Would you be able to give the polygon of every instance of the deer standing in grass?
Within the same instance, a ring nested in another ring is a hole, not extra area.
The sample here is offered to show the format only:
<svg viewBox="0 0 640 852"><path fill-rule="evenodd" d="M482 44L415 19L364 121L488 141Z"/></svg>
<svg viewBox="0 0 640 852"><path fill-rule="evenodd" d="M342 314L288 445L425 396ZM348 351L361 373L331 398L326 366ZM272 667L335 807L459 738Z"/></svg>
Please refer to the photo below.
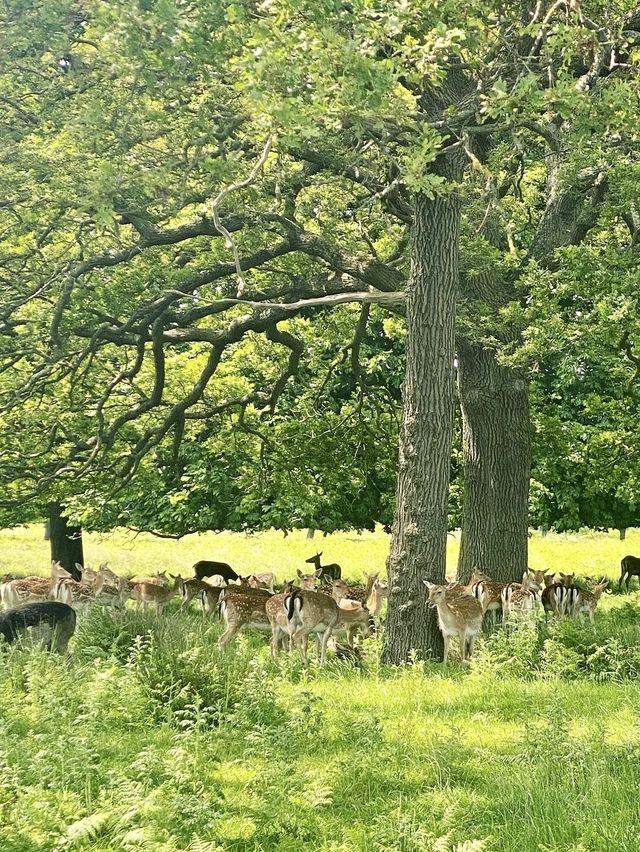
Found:
<svg viewBox="0 0 640 852"><path fill-rule="evenodd" d="M447 663L449 652L451 637L455 636L460 640L461 657L464 662L471 656L475 639L482 627L483 613L482 607L478 600L472 595L452 591L445 586L440 586L424 580L424 584L427 589L429 602L437 608L439 624L444 642L444 654L443 663Z"/></svg>
<svg viewBox="0 0 640 852"><path fill-rule="evenodd" d="M285 597L284 604L286 608L289 621L293 623L292 640L293 645L298 645L303 666L307 665L307 643L309 634L314 633L320 634L320 664L325 665L327 644L339 616L338 607L334 599L328 595L313 591L304 591L294 590Z"/></svg>
<svg viewBox="0 0 640 852"><path fill-rule="evenodd" d="M153 583L148 583L144 582L135 584L131 596L136 602L137 610L142 606L146 612L149 604L154 604L158 616L161 614L166 604L175 596L179 594L179 586L176 580L173 586L169 588Z"/></svg>
<svg viewBox="0 0 640 852"><path fill-rule="evenodd" d="M609 580L603 577L600 582L594 586L591 591L581 590L578 602L575 608L575 615L579 616L588 615L591 624L594 623L596 609L600 599L606 588L609 584Z"/></svg>
<svg viewBox="0 0 640 852"><path fill-rule="evenodd" d="M539 599L539 588L527 570L523 575L522 582L519 584L515 583L509 584L503 589L502 596L503 617L506 619L514 612L519 612L523 614L529 614L534 611Z"/></svg>
<svg viewBox="0 0 640 852"><path fill-rule="evenodd" d="M219 645L221 649L229 643L239 631L250 627L267 633L272 627L267 616L266 603L272 596L265 590L246 587L228 587L221 592L219 600L220 613L225 627L224 631L219 640Z"/></svg>
<svg viewBox="0 0 640 852"><path fill-rule="evenodd" d="M72 608L63 603L54 601L32 602L15 607L0 613L0 635L9 643L13 643L30 628L40 632L44 627L47 631L48 635L44 643L46 650L54 650L60 653L66 652L69 641L75 630L76 622L76 615Z"/></svg>
<svg viewBox="0 0 640 852"><path fill-rule="evenodd" d="M640 558L632 555L626 555L621 561L621 574L619 584L619 589L622 590L623 583L626 581L626 591L629 592L631 579L633 576L637 576L640 582Z"/></svg>

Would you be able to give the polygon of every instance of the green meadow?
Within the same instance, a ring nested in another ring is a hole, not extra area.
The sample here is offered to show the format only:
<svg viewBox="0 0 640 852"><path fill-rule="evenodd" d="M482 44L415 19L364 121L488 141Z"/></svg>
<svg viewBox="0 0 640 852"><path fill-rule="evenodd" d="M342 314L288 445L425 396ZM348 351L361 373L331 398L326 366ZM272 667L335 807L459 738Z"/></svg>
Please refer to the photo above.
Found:
<svg viewBox="0 0 640 852"><path fill-rule="evenodd" d="M359 666L331 658L326 668L302 671L296 656L270 660L265 637L249 632L221 653L216 645L220 625L172 602L160 619L128 609L123 616L95 608L80 619L68 660L22 645L3 651L0 669L0 849L4 852L259 852L265 850L324 852L607 852L637 849L640 826L640 594L607 596L593 626L568 620L502 629L482 637L471 665L422 663L391 670L379 665L379 639L367 639ZM119 532L108 537L87 536L88 561L108 561L125 572L158 568L185 569L199 557L222 558L248 571L267 566L285 577L319 546L330 560L340 560L352 577L383 566L389 539L381 533L306 539L304 535L211 535L174 542ZM615 576L620 555L638 550L635 530L625 543L607 535L532 537L531 565ZM47 549L38 526L2 532L4 567L46 571ZM455 558L456 539L450 539L450 557Z"/></svg>
<svg viewBox="0 0 640 852"><path fill-rule="evenodd" d="M84 534L85 559L91 566L107 561L116 571L130 576L142 572L156 572L164 569L189 575L192 564L201 559L212 559L228 562L241 573L273 570L281 580L293 576L298 568L304 568L304 560L318 552L323 552L323 562L339 562L349 578L361 579L364 572L384 571L390 537L380 529L360 534L354 531L324 536L318 533L309 541L305 531L294 531L285 537L281 532L271 531L252 535L228 532L191 535L177 541L119 529L107 535ZM620 560L628 553L640 554L640 530L628 530L626 541L620 541L617 532L603 533L585 531L573 534L550 533L544 537L533 531L530 541L529 567L595 577L606 576L618 580L620 573ZM49 544L44 539L42 526L32 525L0 531L0 551L4 570L43 574L49 571ZM459 532L448 535L448 574L454 575L459 546Z"/></svg>

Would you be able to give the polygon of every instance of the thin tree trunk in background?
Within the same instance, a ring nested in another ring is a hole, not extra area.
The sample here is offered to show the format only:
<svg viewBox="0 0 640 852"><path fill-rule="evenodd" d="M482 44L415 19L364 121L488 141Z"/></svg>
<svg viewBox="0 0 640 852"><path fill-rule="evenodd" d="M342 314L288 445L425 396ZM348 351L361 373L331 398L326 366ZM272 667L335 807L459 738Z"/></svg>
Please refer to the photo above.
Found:
<svg viewBox="0 0 640 852"><path fill-rule="evenodd" d="M81 580L81 573L75 568L76 563L83 565L84 561L83 555L82 532L81 527L69 525L66 518L62 513L62 507L56 503L50 503L49 508L49 536L52 561L57 561L77 580Z"/></svg>
<svg viewBox="0 0 640 852"><path fill-rule="evenodd" d="M620 528L619 531L619 540L622 541L626 539L626 528Z"/></svg>
<svg viewBox="0 0 640 852"><path fill-rule="evenodd" d="M528 499L531 457L531 435L527 380L519 371L499 365L494 351L464 342L458 346L458 383L463 422L464 487L462 533L458 564L458 577L466 582L476 567L500 581L519 580L527 567L528 539Z"/></svg>
<svg viewBox="0 0 640 852"><path fill-rule="evenodd" d="M412 241L412 269L407 291L406 373L403 385L403 413L400 440L396 508L389 565L389 601L384 662L394 664L406 662L414 652L420 657L441 657L443 647L435 610L428 608L423 578L439 583L444 582L446 562L447 510L449 488L454 404L454 379L455 331L460 213L460 201L453 193L429 199L419 193L416 197Z"/></svg>

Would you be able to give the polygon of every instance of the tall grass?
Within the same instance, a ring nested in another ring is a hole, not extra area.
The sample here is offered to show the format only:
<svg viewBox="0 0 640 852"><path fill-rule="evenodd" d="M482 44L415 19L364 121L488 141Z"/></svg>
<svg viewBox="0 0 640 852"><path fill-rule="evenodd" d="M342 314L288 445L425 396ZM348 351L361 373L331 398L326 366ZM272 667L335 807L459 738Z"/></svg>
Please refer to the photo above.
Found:
<svg viewBox="0 0 640 852"><path fill-rule="evenodd" d="M627 651L640 654L640 608L636 594L602 614L596 627L568 623L496 634L486 639L473 668L424 663L392 670L379 666L375 639L360 669L333 661L324 670L302 671L296 658L271 661L263 636L246 635L221 654L216 647L219 626L173 607L160 619L128 611L121 617L95 609L80 620L71 661L24 647L4 651L0 673L0 848L5 852L84 850L101 852L256 852L262 850L341 852L446 852L555 850L636 850L639 820L640 740L638 733L639 687ZM594 670L576 663L590 656L590 647L615 639Z"/></svg>
<svg viewBox="0 0 640 852"><path fill-rule="evenodd" d="M106 560L117 570L128 575L165 569L186 574L198 559L215 559L228 562L241 573L270 570L282 579L294 576L298 568L305 569L304 561L318 551L323 551L323 562L340 562L347 577L362 579L364 572L384 571L390 541L388 535L380 529L373 533L336 533L325 537L318 533L309 541L304 531L294 531L286 537L275 531L251 535L230 532L193 535L177 541L119 530L107 535L89 534L84 535L85 558L92 566ZM533 532L530 542L530 567L583 575L619 578L621 558L628 553L640 554L640 530L628 530L626 541L619 541L618 534L584 531L579 534L548 534L545 538ZM23 571L46 574L49 564L49 544L44 539L42 526L33 525L0 531L0 549L4 571ZM454 575L459 547L459 533L448 535L448 573Z"/></svg>

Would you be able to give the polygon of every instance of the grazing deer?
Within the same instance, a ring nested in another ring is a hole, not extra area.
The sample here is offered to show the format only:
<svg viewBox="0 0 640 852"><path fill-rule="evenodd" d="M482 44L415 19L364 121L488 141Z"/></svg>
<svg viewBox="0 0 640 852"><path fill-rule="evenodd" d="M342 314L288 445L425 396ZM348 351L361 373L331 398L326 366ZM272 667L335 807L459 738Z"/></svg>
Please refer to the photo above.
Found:
<svg viewBox="0 0 640 852"><path fill-rule="evenodd" d="M76 622L76 615L72 608L63 603L50 601L28 603L12 608L0 613L0 634L8 643L12 643L29 628L39 628L48 627L49 636L45 644L46 650L54 650L60 653L66 653L68 643L75 630Z"/></svg>
<svg viewBox="0 0 640 852"><path fill-rule="evenodd" d="M626 581L626 591L629 592L631 579L633 576L637 576L640 583L640 558L632 555L626 555L621 561L621 574L619 584L619 589L622 590L623 581Z"/></svg>
<svg viewBox="0 0 640 852"><path fill-rule="evenodd" d="M321 637L320 644L320 664L325 665L327 643L333 629L339 618L338 606L333 598L319 592L299 590L293 590L285 597L284 604L286 608L289 621L293 623L292 640L293 645L298 644L303 666L307 665L307 642L310 632L319 633Z"/></svg>
<svg viewBox="0 0 640 852"><path fill-rule="evenodd" d="M227 583L234 581L238 579L238 575L227 563L214 561L202 560L193 565L193 571L196 579L202 580L208 576L219 575L223 577Z"/></svg>
<svg viewBox="0 0 640 852"><path fill-rule="evenodd" d="M179 593L179 586L176 580L173 586L169 588L153 583L135 583L131 597L136 601L137 610L142 605L146 613L149 604L154 603L158 617L162 612L166 603Z"/></svg>
<svg viewBox="0 0 640 852"><path fill-rule="evenodd" d="M322 566L320 560L322 555L322 551L304 562L307 564L313 564L319 573L320 581L324 584L341 578L342 574L341 566L336 563L332 563L324 566Z"/></svg>
<svg viewBox="0 0 640 852"><path fill-rule="evenodd" d="M576 616L588 615L591 624L594 623L596 609L603 593L609 584L609 580L603 577L599 583L593 586L592 591L581 590L580 595L573 614Z"/></svg>
<svg viewBox="0 0 640 852"><path fill-rule="evenodd" d="M43 602L48 600L52 597L53 583L51 579L37 576L31 576L13 580L5 584L0 591L4 606L8 608L12 608L24 603L33 602Z"/></svg>
<svg viewBox="0 0 640 852"><path fill-rule="evenodd" d="M476 635L480 632L482 626L483 614L482 606L473 595L458 592L453 592L445 586L436 585L426 580L422 580L428 591L428 601L437 608L439 625L444 641L444 654L443 663L447 664L451 637L459 637L462 661L466 661L471 656Z"/></svg>
<svg viewBox="0 0 640 852"><path fill-rule="evenodd" d="M272 596L265 590L248 588L232 589L227 588L221 593L219 601L220 614L225 625L225 629L219 640L219 648L224 648L240 630L251 628L267 632L272 628L266 613L266 603Z"/></svg>

